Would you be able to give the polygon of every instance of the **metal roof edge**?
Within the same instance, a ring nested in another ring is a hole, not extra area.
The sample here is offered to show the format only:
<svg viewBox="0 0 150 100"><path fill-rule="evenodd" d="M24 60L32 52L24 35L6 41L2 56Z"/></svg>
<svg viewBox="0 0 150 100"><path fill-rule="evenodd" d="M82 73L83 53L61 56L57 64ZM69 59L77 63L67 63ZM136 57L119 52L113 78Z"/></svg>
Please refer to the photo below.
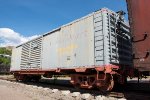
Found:
<svg viewBox="0 0 150 100"><path fill-rule="evenodd" d="M16 47L16 48L19 47L24 44L39 38L42 37L46 36L53 33L54 32L59 31L57 30L61 30L61 28L68 26L79 21L89 17L96 13L97 12L102 10L105 9L112 12L113 13L117 14L117 13L105 7L104 7L100 9L90 13L87 15L82 17L70 22L71 23L69 23L62 25L61 26L50 31L45 33L44 34L37 37L33 39L21 44L17 46Z"/></svg>

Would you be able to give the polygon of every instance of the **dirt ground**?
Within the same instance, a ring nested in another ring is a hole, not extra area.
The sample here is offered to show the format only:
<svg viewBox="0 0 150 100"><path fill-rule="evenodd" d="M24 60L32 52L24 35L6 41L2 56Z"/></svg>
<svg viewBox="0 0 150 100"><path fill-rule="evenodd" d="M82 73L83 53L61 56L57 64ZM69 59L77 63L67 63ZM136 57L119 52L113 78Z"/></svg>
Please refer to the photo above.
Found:
<svg viewBox="0 0 150 100"><path fill-rule="evenodd" d="M68 92L70 93L64 94L61 92L64 90L68 90L66 91L70 90L68 89L64 87L65 89L54 88L56 87L48 85L48 87L38 86L30 84L21 83L13 81L14 80L12 75L0 75L0 100L119 100L142 100L140 99L146 100L150 100L150 96L146 91L146 95L145 93L140 93L128 92L122 93L124 94L124 98L117 98L109 97L101 95L94 96L89 94L85 94L85 95L81 93L80 94L76 96L72 96L73 94L73 92L71 91ZM150 78L149 78L143 81L143 80L139 81L142 83L145 81L146 81L146 84L150 86L149 83ZM1 79L12 79L12 82L4 80ZM132 79L133 80L128 80L129 82L133 82L133 83L135 82L133 81L137 79ZM143 85L141 86L143 90L144 86L148 87L145 85ZM65 81L58 80L62 82L61 83ZM130 84L133 85L132 87L135 85L133 84ZM135 88L139 88L140 84L138 87ZM98 96L98 99L97 98Z"/></svg>
<svg viewBox="0 0 150 100"><path fill-rule="evenodd" d="M22 92L14 90L13 88L10 88L4 85L0 85L0 100L33 100L22 93Z"/></svg>
<svg viewBox="0 0 150 100"><path fill-rule="evenodd" d="M106 98L107 97L101 96L97 98L104 98L106 99L95 99L98 97L95 97L87 93L88 94L82 94L76 95L79 93L77 93L74 97L72 92L71 94L69 90L69 93L67 93L68 91L67 89L65 93L63 93L63 91L58 89L46 88L38 86L33 85L29 85L22 83L12 82L4 80L1 80L0 78L0 100L118 100L118 99L111 97Z"/></svg>

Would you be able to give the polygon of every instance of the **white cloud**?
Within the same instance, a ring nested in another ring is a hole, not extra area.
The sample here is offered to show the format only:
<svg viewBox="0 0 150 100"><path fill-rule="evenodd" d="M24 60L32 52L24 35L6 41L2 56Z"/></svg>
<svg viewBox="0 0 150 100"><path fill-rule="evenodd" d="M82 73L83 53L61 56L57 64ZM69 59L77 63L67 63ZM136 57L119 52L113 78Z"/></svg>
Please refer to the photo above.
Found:
<svg viewBox="0 0 150 100"><path fill-rule="evenodd" d="M38 37L38 35L30 36L31 37L26 37L20 34L9 28L0 28L0 47L11 46L16 46L20 44L28 41L34 38Z"/></svg>

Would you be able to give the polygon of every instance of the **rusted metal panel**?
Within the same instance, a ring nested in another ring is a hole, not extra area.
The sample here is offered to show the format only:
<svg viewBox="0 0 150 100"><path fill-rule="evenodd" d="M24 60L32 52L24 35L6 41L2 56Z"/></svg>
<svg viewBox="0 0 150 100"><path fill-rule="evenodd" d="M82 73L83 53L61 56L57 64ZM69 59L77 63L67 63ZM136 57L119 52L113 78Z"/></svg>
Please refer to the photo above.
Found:
<svg viewBox="0 0 150 100"><path fill-rule="evenodd" d="M131 32L133 37L133 52L134 62L134 66L142 71L150 71L150 54L149 56L150 50L150 19L150 0L127 0L127 4L129 13L129 19L131 28Z"/></svg>

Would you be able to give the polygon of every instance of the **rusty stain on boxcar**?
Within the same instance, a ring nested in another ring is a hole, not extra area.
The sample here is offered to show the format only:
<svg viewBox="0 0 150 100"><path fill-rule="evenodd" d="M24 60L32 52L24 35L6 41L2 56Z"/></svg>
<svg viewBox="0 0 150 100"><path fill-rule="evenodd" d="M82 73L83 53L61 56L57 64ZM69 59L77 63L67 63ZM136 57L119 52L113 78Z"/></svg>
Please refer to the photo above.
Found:
<svg viewBox="0 0 150 100"><path fill-rule="evenodd" d="M135 67L142 71L150 71L150 0L126 0L127 2L128 10L129 14L129 18L131 29L131 30L133 37L133 49L134 65Z"/></svg>

